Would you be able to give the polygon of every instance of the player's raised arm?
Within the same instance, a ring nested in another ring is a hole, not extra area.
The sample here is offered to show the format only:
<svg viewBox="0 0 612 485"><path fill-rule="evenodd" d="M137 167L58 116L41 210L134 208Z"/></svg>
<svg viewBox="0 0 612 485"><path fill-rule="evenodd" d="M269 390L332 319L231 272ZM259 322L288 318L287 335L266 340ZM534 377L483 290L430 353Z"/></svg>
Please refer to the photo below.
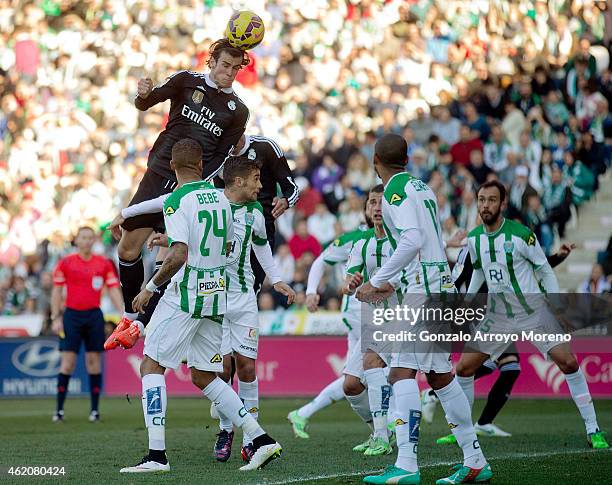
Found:
<svg viewBox="0 0 612 485"><path fill-rule="evenodd" d="M150 78L141 78L138 82L137 92L138 94L135 100L135 105L137 109L144 111L157 104L175 96L177 92L182 86L183 77L186 71L181 71L170 76L163 82L155 86Z"/></svg>

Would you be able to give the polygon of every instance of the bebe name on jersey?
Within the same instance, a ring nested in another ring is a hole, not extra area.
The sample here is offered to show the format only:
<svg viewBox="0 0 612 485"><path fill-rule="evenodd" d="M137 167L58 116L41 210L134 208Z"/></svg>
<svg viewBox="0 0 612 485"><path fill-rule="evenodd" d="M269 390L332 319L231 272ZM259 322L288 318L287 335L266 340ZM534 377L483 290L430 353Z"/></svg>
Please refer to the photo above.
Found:
<svg viewBox="0 0 612 485"><path fill-rule="evenodd" d="M189 108L187 105L183 105L181 113L184 116L208 130L216 136L221 137L223 133L223 129L211 120L217 114L205 107L202 108L202 112L198 113Z"/></svg>

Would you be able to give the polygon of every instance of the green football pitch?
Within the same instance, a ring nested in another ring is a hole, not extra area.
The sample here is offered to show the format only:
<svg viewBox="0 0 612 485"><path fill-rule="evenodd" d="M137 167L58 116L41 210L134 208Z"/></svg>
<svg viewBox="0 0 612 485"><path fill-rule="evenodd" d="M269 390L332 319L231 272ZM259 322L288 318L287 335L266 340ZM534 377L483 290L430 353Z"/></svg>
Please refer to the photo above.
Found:
<svg viewBox="0 0 612 485"><path fill-rule="evenodd" d="M364 474L378 471L394 461L395 453L385 457L366 457L350 451L353 446L367 437L367 428L352 412L346 402L337 403L314 416L308 429L311 435L309 440L295 439L286 420L286 414L306 401L295 399L266 399L261 402L261 421L265 429L283 445L283 456L259 472L240 472L240 435L236 433L234 452L227 463L217 463L211 454L217 428L209 414L209 402L204 399L170 398L166 434L171 473L120 476L119 468L137 463L146 451L147 440L139 399L103 399L101 404L102 422L93 424L87 422L88 400L67 398L65 423L55 424L50 419L54 404L53 400L0 400L0 482L19 483L48 480L9 476L6 469L11 466L64 466L66 475L53 480L77 483L121 483L288 484L292 483L325 484L358 484ZM480 443L493 468L495 484L595 484L612 483L612 452L608 450L593 451L587 447L582 421L573 403L568 400L512 400L496 421L499 426L513 433L512 438L481 438ZM449 474L449 466L461 460L461 451L454 445L436 446L435 438L449 431L439 407L433 425L421 425L420 457L422 484L433 484L436 479ZM596 402L600 426L612 431L612 401ZM482 401L476 403L476 414L482 406Z"/></svg>

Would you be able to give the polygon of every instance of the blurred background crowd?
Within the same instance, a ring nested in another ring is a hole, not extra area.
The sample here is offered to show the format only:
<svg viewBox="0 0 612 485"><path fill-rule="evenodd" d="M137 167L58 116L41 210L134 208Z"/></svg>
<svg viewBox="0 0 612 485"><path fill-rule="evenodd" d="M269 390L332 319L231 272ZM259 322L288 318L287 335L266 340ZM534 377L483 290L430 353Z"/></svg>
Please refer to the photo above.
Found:
<svg viewBox="0 0 612 485"><path fill-rule="evenodd" d="M0 314L48 311L50 272L58 258L70 250L70 240L77 227L87 223L102 230L97 250L114 257L113 241L103 229L119 208L126 205L145 170L148 151L166 121L166 104L142 113L133 107L137 79L150 76L156 83L180 69L205 70L208 45L219 36L233 9L248 8L262 16L266 25L266 40L252 52L252 63L239 74L235 88L252 112L248 133L260 133L275 139L285 151L302 192L297 206L279 219L276 257L286 281L294 283L302 305L308 265L330 241L362 224L363 194L377 181L371 163L375 139L384 132L401 133L409 143L407 170L426 181L436 192L446 238L460 228L469 230L477 224L475 187L495 176L509 186L509 215L533 228L548 253L564 237L566 225L598 188L598 179L610 165L612 150L612 72L609 61L612 42L612 12L606 1L578 0L457 1L449 0L251 0L240 3L217 0L80 0L0 1ZM337 309L336 274L330 276L323 302L328 309ZM273 308L278 302L265 291L260 298L261 309Z"/></svg>

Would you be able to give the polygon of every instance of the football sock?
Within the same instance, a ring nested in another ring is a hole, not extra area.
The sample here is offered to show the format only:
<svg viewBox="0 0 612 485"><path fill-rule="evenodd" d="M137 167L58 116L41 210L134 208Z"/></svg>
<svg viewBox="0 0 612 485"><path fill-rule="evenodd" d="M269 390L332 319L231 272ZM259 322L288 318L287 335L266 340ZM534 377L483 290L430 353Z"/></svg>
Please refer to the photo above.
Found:
<svg viewBox="0 0 612 485"><path fill-rule="evenodd" d="M91 401L91 411L99 412L99 400L101 391L102 381L102 374L89 374L90 393Z"/></svg>
<svg viewBox="0 0 612 485"><path fill-rule="evenodd" d="M245 382L238 380L238 395L247 410L256 421L258 418L259 403L258 394L258 381L257 378L251 382ZM253 439L245 433L243 433L243 447L253 441Z"/></svg>
<svg viewBox="0 0 612 485"><path fill-rule="evenodd" d="M56 412L63 411L69 383L71 377L72 376L60 373L58 374L57 389L57 405Z"/></svg>
<svg viewBox="0 0 612 485"><path fill-rule="evenodd" d="M487 401L478 421L479 426L492 423L507 401L514 385L520 374L520 364L517 362L509 362L499 367L500 372L496 381L489 392Z"/></svg>
<svg viewBox="0 0 612 485"><path fill-rule="evenodd" d="M132 302L140 291L144 278L144 266L141 254L137 259L132 261L119 258L119 274L124 303L125 313L126 316L132 315L131 320L135 319L137 315L132 306Z"/></svg>
<svg viewBox="0 0 612 485"><path fill-rule="evenodd" d="M464 465L473 468L482 468L487 463L481 449L477 438L475 432L471 417L471 407L465 395L456 379L454 379L446 386L435 391L445 412L447 421L459 445L462 449L464 457Z"/></svg>
<svg viewBox="0 0 612 485"><path fill-rule="evenodd" d="M254 440L257 437L264 434L264 430L259 425L255 419L246 411L241 400L231 387L217 376L203 391L204 395L210 400L215 403L220 415L229 418L234 425L241 428L244 433Z"/></svg>
<svg viewBox="0 0 612 485"><path fill-rule="evenodd" d="M144 415L145 423L148 433L150 450L165 450L165 420L167 404L167 398L165 378L163 374L149 374L142 377L142 404Z"/></svg>
<svg viewBox="0 0 612 485"><path fill-rule="evenodd" d="M470 408L471 409L473 405L474 401L474 376L468 377L456 376L456 380L460 386L468 400ZM438 394L438 391L435 392Z"/></svg>
<svg viewBox="0 0 612 485"><path fill-rule="evenodd" d="M137 319L145 327L147 326L156 307L159 301L163 295L169 284L171 280L168 280L157 288L154 292L149 301L146 307L144 312L138 314ZM154 271L152 278L157 274L163 263L163 261L156 261Z"/></svg>
<svg viewBox="0 0 612 485"><path fill-rule="evenodd" d="M390 398L389 403L389 409L387 417L387 424L395 426L396 414L396 399L395 392L393 391Z"/></svg>
<svg viewBox="0 0 612 485"><path fill-rule="evenodd" d="M497 366L494 362L489 359L483 363L477 370L475 375L474 378L476 380L487 375L489 375L494 372L497 368Z"/></svg>
<svg viewBox="0 0 612 485"><path fill-rule="evenodd" d="M408 471L415 472L418 470L417 458L417 452L421 414L421 407L418 384L415 379L403 379L396 382L393 386L393 394L395 397L395 403L396 424L395 429L397 440L398 454L395 466Z"/></svg>
<svg viewBox="0 0 612 485"><path fill-rule="evenodd" d="M358 395L353 396L351 395L345 395L347 400L354 411L372 430L373 428L372 419L370 410L369 406L369 402L367 389L365 389Z"/></svg>
<svg viewBox="0 0 612 485"><path fill-rule="evenodd" d="M585 423L586 430L587 434L593 433L599 430L595 410L585 377L580 367L575 373L569 374L565 374L565 378L569 388L572 397Z"/></svg>
<svg viewBox="0 0 612 485"><path fill-rule="evenodd" d="M304 418L309 418L317 412L339 400L344 399L343 385L344 381L344 376L342 376L329 384L310 402L298 409L298 415Z"/></svg>
<svg viewBox="0 0 612 485"><path fill-rule="evenodd" d="M368 400L374 428L374 436L388 441L387 417L389 409L389 402L392 392L392 388L385 376L382 368L374 368L363 371L367 385Z"/></svg>

